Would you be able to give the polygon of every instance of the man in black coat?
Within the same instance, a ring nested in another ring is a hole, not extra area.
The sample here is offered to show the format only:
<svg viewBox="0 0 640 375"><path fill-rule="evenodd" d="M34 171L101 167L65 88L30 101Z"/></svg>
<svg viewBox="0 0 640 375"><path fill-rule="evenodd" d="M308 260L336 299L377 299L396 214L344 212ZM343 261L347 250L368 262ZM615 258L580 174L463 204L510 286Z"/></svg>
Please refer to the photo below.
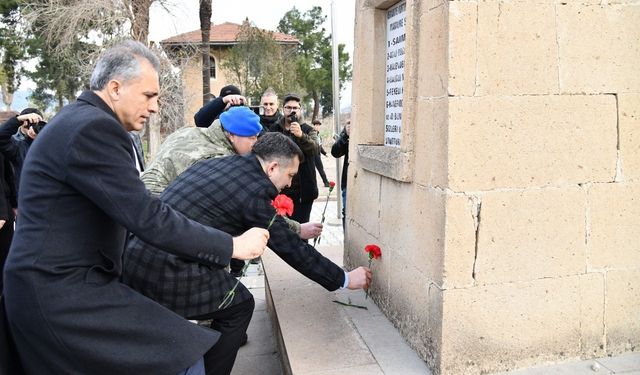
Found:
<svg viewBox="0 0 640 375"><path fill-rule="evenodd" d="M45 124L42 114L38 109L32 108L25 108L20 114L7 120L0 128L0 151L10 163L12 167L14 175L15 191L17 195L22 167L28 151L33 141L37 138L39 131L43 129Z"/></svg>
<svg viewBox="0 0 640 375"><path fill-rule="evenodd" d="M300 164L297 175L294 178L290 187L283 190L283 193L291 198L294 202L294 212L291 218L300 223L305 223L309 221L312 208L313 202L318 196L318 192L315 167L315 157L319 152L319 140L316 130L311 126L305 123L300 124L301 118L301 100L299 96L295 94L288 94L284 99L284 117L278 122L273 125L269 130L273 132L279 132L285 134L299 146L304 155L304 159Z"/></svg>
<svg viewBox="0 0 640 375"><path fill-rule="evenodd" d="M163 201L192 219L225 231L231 234L240 233L250 226L267 228L275 213L271 203L279 191L290 185L298 167L301 151L288 137L278 133L267 133L257 140L250 155L243 156L237 155L201 161L183 172L160 196ZM213 319L212 327L222 333L220 340L205 357L206 374L224 375L231 372L235 357L252 315L254 304L252 295L242 284L238 285L230 305L219 308L226 294L237 281L220 266L207 266L164 252L136 237L128 245L125 255L124 282L181 315L193 319ZM364 266L347 273L293 233L282 217L277 217L270 228L269 248L298 271L328 290L346 287L353 289L367 288L371 279L370 270Z"/></svg>
<svg viewBox="0 0 640 375"><path fill-rule="evenodd" d="M350 123L350 119L347 119L345 126L332 146L331 153L336 159L344 156L343 165L341 176L342 205L342 215L343 229L345 225L347 183L349 160L349 155L348 153L349 149Z"/></svg>
<svg viewBox="0 0 640 375"><path fill-rule="evenodd" d="M89 374L96 375L153 374L180 375L195 364L202 370L202 356L218 339L219 333L193 324L120 282L122 259L127 230L168 251L213 267L225 266L231 257L250 259L261 254L268 238L267 230L256 228L236 237L188 219L149 194L138 177L133 146L127 131L140 130L150 115L158 110L159 60L140 42L126 41L107 50L99 59L91 77L90 90L82 93L76 102L65 107L49 123L31 147L23 168L19 200L20 218L6 264L4 279L6 312L10 329L26 374Z"/></svg>

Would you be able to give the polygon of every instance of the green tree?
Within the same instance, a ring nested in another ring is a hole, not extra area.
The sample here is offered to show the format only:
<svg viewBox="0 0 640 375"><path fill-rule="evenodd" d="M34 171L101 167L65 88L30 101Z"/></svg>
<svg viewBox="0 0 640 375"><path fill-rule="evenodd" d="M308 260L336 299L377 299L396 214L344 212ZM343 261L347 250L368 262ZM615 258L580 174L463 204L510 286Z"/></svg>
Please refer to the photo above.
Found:
<svg viewBox="0 0 640 375"><path fill-rule="evenodd" d="M62 54L54 50L51 50L40 44L31 47L35 50L40 50L40 57L34 71L25 74L35 82L36 86L29 98L38 108L48 108L55 104L55 112L59 111L64 105L74 101L79 91L88 88L89 70L78 60L81 56L96 52L99 47L93 44L80 41L76 41L66 53ZM38 54L34 50L33 55Z"/></svg>
<svg viewBox="0 0 640 375"><path fill-rule="evenodd" d="M21 22L20 3L16 0L3 0L0 4L0 86L2 87L3 101L9 109L12 102L13 94L20 85L22 69L20 64L25 59L27 50L27 37Z"/></svg>
<svg viewBox="0 0 640 375"><path fill-rule="evenodd" d="M312 9L302 14L295 7L286 13L279 23L278 31L296 36L301 42L296 60L296 77L306 93L305 98L313 101L313 110L312 119L318 119L321 105L323 114L327 114L333 112L332 81L331 35L325 35L326 31L322 26L326 19L322 12L322 8L316 5ZM348 53L344 52L344 45L340 44L338 49L339 53L339 83L341 88L344 82L351 79L351 67Z"/></svg>
<svg viewBox="0 0 640 375"><path fill-rule="evenodd" d="M232 47L227 58L222 64L223 69L229 72L229 80L240 88L246 97L259 102L262 93L271 86L277 92L299 91L300 87L295 77L295 50L290 46L280 45L275 39L272 32L260 29L250 24L249 20L244 21L237 38L237 44Z"/></svg>

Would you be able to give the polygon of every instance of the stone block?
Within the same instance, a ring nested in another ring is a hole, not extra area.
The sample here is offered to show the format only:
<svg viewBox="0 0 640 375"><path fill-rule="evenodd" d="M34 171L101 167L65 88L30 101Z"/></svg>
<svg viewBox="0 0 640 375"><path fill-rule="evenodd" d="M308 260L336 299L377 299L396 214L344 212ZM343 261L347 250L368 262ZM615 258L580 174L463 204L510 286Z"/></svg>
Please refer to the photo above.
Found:
<svg viewBox="0 0 640 375"><path fill-rule="evenodd" d="M442 290L428 278L424 276L423 272L410 262L395 259L390 262L391 273L389 287L389 297L382 303L377 303L394 324L413 349L417 351L421 358L426 361L430 368L437 368L440 363L440 355L442 344L442 332L441 327L442 317Z"/></svg>
<svg viewBox="0 0 640 375"><path fill-rule="evenodd" d="M347 222L353 221L357 225L367 229L372 235L377 236L379 232L380 203L381 199L380 192L381 176L361 169L351 172L354 168L350 168L350 173L354 173L354 177L349 179L349 183L347 191ZM366 198L367 204L354 204Z"/></svg>
<svg viewBox="0 0 640 375"><path fill-rule="evenodd" d="M430 10L423 6L419 16L420 32L419 36L417 57L420 62L417 67L417 79L418 95L422 97L440 97L447 94L447 88L448 72L447 66L448 34L447 7L442 5ZM409 84L411 81L405 79L405 85Z"/></svg>
<svg viewBox="0 0 640 375"><path fill-rule="evenodd" d="M504 371L530 366L547 361L564 361L577 358L586 353L596 353L604 335L602 302L604 293L604 279L602 274L586 274L572 277L541 279L529 282L501 284L479 287L445 290L443 300L443 341L441 374L465 374Z"/></svg>
<svg viewBox="0 0 640 375"><path fill-rule="evenodd" d="M632 270L616 270L607 272L606 285L606 303L605 324L607 331L607 351L611 354L616 354L633 351L637 351L640 346L640 269Z"/></svg>
<svg viewBox="0 0 640 375"><path fill-rule="evenodd" d="M380 208L380 228L386 228L380 231L380 242L385 245L386 259L400 262L410 267L401 274L414 275L418 272L431 281L441 285L442 279L442 258L444 243L445 197L441 190L403 183L396 182L388 179L383 179L382 184ZM401 277L394 273L393 277Z"/></svg>
<svg viewBox="0 0 640 375"><path fill-rule="evenodd" d="M386 177L399 181L407 182L412 180L413 176L413 151L405 151L404 146L401 148L389 147L381 145L362 145L358 144L356 147L359 166L367 170Z"/></svg>
<svg viewBox="0 0 640 375"><path fill-rule="evenodd" d="M618 94L618 106L619 128L621 173L620 180L625 181L640 181L640 94Z"/></svg>
<svg viewBox="0 0 640 375"><path fill-rule="evenodd" d="M462 194L447 194L446 202L445 247L444 255L443 282L443 288L447 289L467 286L471 286L474 282L473 276L475 260L476 231L478 210L480 201L479 197L475 197Z"/></svg>
<svg viewBox="0 0 640 375"><path fill-rule="evenodd" d="M344 239L344 263L345 269L353 269L362 266L366 266L368 262L367 254L364 251L364 247L368 244L376 244L380 246L382 250L385 254L387 249L387 244L381 242L380 238L371 234L367 229L361 226L355 224L348 227L348 234ZM390 257L383 255L382 259L377 261L375 283L376 281L376 292L382 296L388 289L388 279L389 271L385 268L389 266L385 264L385 260Z"/></svg>
<svg viewBox="0 0 640 375"><path fill-rule="evenodd" d="M474 273L478 285L533 280L541 278L567 276L582 273L586 270L585 222L586 218L586 195L581 188L571 187L560 189L541 189L521 191L507 191L486 193L481 196L480 223L477 238L477 252Z"/></svg>
<svg viewBox="0 0 640 375"><path fill-rule="evenodd" d="M447 177L447 163L448 157L447 153L448 105L448 97L442 98L427 98L418 100L417 105L417 110L420 114L420 122L416 121L415 136L415 143L421 147L415 147L414 154L413 180L417 183L426 186L445 188L448 184Z"/></svg>
<svg viewBox="0 0 640 375"><path fill-rule="evenodd" d="M477 48L477 64L478 68L477 83L477 95L553 94L558 92L557 51L555 5L551 3L527 2L502 2L489 1L478 3Z"/></svg>
<svg viewBox="0 0 640 375"><path fill-rule="evenodd" d="M449 30L448 67L449 71L448 82L448 94L454 96L473 96L476 90L477 62L478 55L477 36L478 10L478 3L474 1L468 2L454 1L450 1L448 12Z"/></svg>
<svg viewBox="0 0 640 375"><path fill-rule="evenodd" d="M640 214L640 183L616 183L614 184L596 184L590 187L588 195L590 218L590 232L588 244L589 254L588 253L589 266L595 269L621 269L640 268Z"/></svg>
<svg viewBox="0 0 640 375"><path fill-rule="evenodd" d="M552 185L575 184L589 182L610 182L615 178L617 155L617 112L615 96L611 95L594 96L521 96L499 97L449 97L449 161L449 188L455 191L482 190L501 188L521 188Z"/></svg>
<svg viewBox="0 0 640 375"><path fill-rule="evenodd" d="M640 60L640 14L640 5L636 2L619 4L561 4L557 6L560 89L562 93L609 93L640 92L640 76L637 71Z"/></svg>
<svg viewBox="0 0 640 375"><path fill-rule="evenodd" d="M386 66L384 56L386 36L386 18L384 12L367 4L360 4L355 14L354 40L366 40L370 48L358 48L354 49L353 66L352 125L351 141L360 144L384 144L384 96L377 94L385 91L385 80L379 77L385 77ZM357 124L371 124L366 126L361 126Z"/></svg>

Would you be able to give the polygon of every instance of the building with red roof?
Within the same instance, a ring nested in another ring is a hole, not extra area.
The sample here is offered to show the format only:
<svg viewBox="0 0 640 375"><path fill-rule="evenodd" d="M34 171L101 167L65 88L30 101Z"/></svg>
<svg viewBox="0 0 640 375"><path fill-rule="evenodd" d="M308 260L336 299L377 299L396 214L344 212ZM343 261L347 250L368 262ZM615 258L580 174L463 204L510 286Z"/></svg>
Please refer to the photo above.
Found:
<svg viewBox="0 0 640 375"><path fill-rule="evenodd" d="M182 67L182 74L185 90L185 101L186 105L185 120L190 126L193 122L192 117L202 105L202 58L198 49L201 43L201 31L198 29L162 40L160 43L165 51L174 56L182 53L186 58ZM228 84L237 84L226 77L225 71L221 67L231 48L239 43L238 37L242 30L242 25L228 22L217 25L212 25L210 29L210 53L211 71L210 90L213 95L217 96L221 88ZM292 48L297 47L300 43L296 37L282 33L268 31L279 45Z"/></svg>

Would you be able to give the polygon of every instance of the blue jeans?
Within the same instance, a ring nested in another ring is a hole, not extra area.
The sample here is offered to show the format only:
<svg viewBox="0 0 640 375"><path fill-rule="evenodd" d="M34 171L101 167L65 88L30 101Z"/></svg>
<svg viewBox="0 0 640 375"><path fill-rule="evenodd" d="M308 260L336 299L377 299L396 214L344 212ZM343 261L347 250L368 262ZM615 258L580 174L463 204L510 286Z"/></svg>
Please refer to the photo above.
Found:
<svg viewBox="0 0 640 375"><path fill-rule="evenodd" d="M200 358L196 363L183 371L177 374L178 375L205 375L204 364L203 358Z"/></svg>

